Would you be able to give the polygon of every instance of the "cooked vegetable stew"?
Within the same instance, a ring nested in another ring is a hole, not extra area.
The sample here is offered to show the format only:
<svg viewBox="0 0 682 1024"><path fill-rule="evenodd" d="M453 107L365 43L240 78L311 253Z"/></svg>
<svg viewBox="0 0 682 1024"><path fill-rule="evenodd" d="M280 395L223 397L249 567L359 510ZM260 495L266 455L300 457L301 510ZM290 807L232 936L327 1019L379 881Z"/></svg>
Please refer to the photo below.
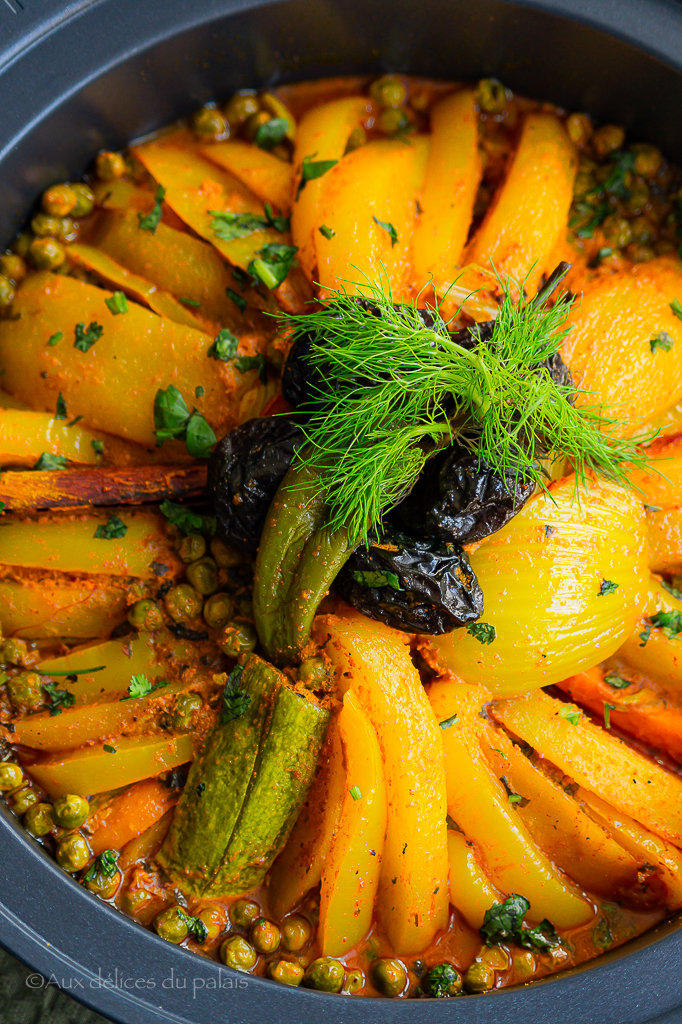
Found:
<svg viewBox="0 0 682 1024"><path fill-rule="evenodd" d="M493 78L465 86L385 74L239 92L121 153L100 152L85 180L48 187L26 229L0 259L0 457L1 789L12 812L76 882L172 943L282 984L344 994L447 998L528 982L586 961L650 929L682 904L682 174L653 145L629 141L621 128L518 97Z"/></svg>

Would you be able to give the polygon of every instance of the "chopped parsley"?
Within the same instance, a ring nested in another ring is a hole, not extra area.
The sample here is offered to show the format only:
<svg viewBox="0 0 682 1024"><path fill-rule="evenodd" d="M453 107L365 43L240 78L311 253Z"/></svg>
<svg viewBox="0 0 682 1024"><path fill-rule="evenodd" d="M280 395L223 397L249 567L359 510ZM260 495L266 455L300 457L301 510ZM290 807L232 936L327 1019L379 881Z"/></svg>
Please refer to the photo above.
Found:
<svg viewBox="0 0 682 1024"><path fill-rule="evenodd" d="M359 801L362 797L361 789L357 786L353 786L349 791L350 794L354 801Z"/></svg>
<svg viewBox="0 0 682 1024"><path fill-rule="evenodd" d="M154 420L158 447L168 440L175 439L184 440L189 454L196 458L209 458L217 439L212 429L203 416L195 409L191 414L181 393L174 385L170 385L165 391L160 388L157 392L154 404Z"/></svg>
<svg viewBox="0 0 682 1024"><path fill-rule="evenodd" d="M95 454L100 455L104 454L104 445L102 441L95 439L91 441L91 445Z"/></svg>
<svg viewBox="0 0 682 1024"><path fill-rule="evenodd" d="M103 333L103 327L93 320L86 329L83 322L77 324L75 328L75 336L74 347L85 353L99 340Z"/></svg>
<svg viewBox="0 0 682 1024"><path fill-rule="evenodd" d="M270 243L259 250L256 256L248 265L248 271L270 290L275 289L285 280L294 262L294 256L298 250L298 246L276 243Z"/></svg>
<svg viewBox="0 0 682 1024"><path fill-rule="evenodd" d="M580 238L592 238L595 230L603 221L607 215L609 210L609 206L607 202L602 202L595 206L587 202L582 201L575 204L575 215L569 220L569 228L578 228L575 232L576 236Z"/></svg>
<svg viewBox="0 0 682 1024"><path fill-rule="evenodd" d="M389 222L380 221L375 215L373 219L376 224L388 233L391 240L391 245L393 248L398 241L398 236L395 227Z"/></svg>
<svg viewBox="0 0 682 1024"><path fill-rule="evenodd" d="M513 893L502 903L496 903L485 913L483 925L480 930L480 936L488 946L497 945L509 941L528 949L548 950L560 944L560 939L553 925L546 919L534 928L524 927L524 918L530 908L528 899Z"/></svg>
<svg viewBox="0 0 682 1024"><path fill-rule="evenodd" d="M67 424L68 427L72 427L79 423L83 418L81 414L69 422Z"/></svg>
<svg viewBox="0 0 682 1024"><path fill-rule="evenodd" d="M183 908L178 907L178 914L183 921L187 926L189 934L201 943L205 942L208 936L208 930L205 924L197 917L190 916Z"/></svg>
<svg viewBox="0 0 682 1024"><path fill-rule="evenodd" d="M149 696L154 690L167 686L168 682L165 680L152 684L144 674L133 674L128 689L127 696L122 697L121 701Z"/></svg>
<svg viewBox="0 0 682 1024"><path fill-rule="evenodd" d="M658 348L665 352L668 352L672 350L674 344L674 340L665 330L660 332L649 341L651 352L653 355Z"/></svg>
<svg viewBox="0 0 682 1024"><path fill-rule="evenodd" d="M678 611L674 610L672 611L659 611L649 618L651 623L654 628L661 629L668 638L673 638L682 633L682 614Z"/></svg>
<svg viewBox="0 0 682 1024"><path fill-rule="evenodd" d="M246 300L231 288L227 287L225 290L227 295L237 306L242 314L247 306Z"/></svg>
<svg viewBox="0 0 682 1024"><path fill-rule="evenodd" d="M236 354L239 342L239 339L226 329L221 329L214 341L207 351L207 355L215 360L220 360L228 363Z"/></svg>
<svg viewBox="0 0 682 1024"><path fill-rule="evenodd" d="M100 524L95 530L94 537L98 539L104 539L109 540L123 538L127 532L128 527L118 516L111 514L105 524Z"/></svg>
<svg viewBox="0 0 682 1024"><path fill-rule="evenodd" d="M51 335L47 342L48 346L52 347L56 345L63 337L63 331L58 331Z"/></svg>
<svg viewBox="0 0 682 1024"><path fill-rule="evenodd" d="M185 534L201 533L211 537L216 533L216 520L214 516L207 516L196 513L167 499L160 504L160 511L170 523L176 526Z"/></svg>
<svg viewBox="0 0 682 1024"><path fill-rule="evenodd" d="M62 394L60 392L57 399L56 405L55 420L67 420L67 409L65 401Z"/></svg>
<svg viewBox="0 0 682 1024"><path fill-rule="evenodd" d="M58 471L65 470L68 465L68 458L43 452L31 470L40 471Z"/></svg>
<svg viewBox="0 0 682 1024"><path fill-rule="evenodd" d="M211 229L216 236L225 241L230 241L244 237L265 229L269 224L268 219L260 214L250 213L236 213L228 211L220 211L212 210L208 212L212 216Z"/></svg>
<svg viewBox="0 0 682 1024"><path fill-rule="evenodd" d="M129 308L126 295L121 291L115 291L110 298L105 299L105 304L113 315L118 315L127 313Z"/></svg>
<svg viewBox="0 0 682 1024"><path fill-rule="evenodd" d="M450 728L454 724L458 723L459 719L456 713L444 720L439 723L439 727L443 730Z"/></svg>
<svg viewBox="0 0 682 1024"><path fill-rule="evenodd" d="M290 229L290 217L280 216L275 215L270 203L266 202L264 208L267 225L282 233L288 232Z"/></svg>
<svg viewBox="0 0 682 1024"><path fill-rule="evenodd" d="M320 234L327 240L331 240L337 234L334 230L325 225L321 225L318 229Z"/></svg>
<svg viewBox="0 0 682 1024"><path fill-rule="evenodd" d="M197 795L201 797L206 788L206 784L205 782L201 782L195 787Z"/></svg>
<svg viewBox="0 0 682 1024"><path fill-rule="evenodd" d="M241 687L242 666L236 666L226 680L222 699L221 724L225 724L242 716L250 706L252 698Z"/></svg>
<svg viewBox="0 0 682 1024"><path fill-rule="evenodd" d="M639 646L641 647L645 647L650 637L652 627L651 624L646 624L643 632L639 634L641 641L642 641Z"/></svg>
<svg viewBox="0 0 682 1024"><path fill-rule="evenodd" d="M203 386L200 385L195 388L195 397L198 398L203 397L205 393L205 390Z"/></svg>
<svg viewBox="0 0 682 1024"><path fill-rule="evenodd" d="M592 933L594 945L604 950L610 947L614 941L609 922L605 916L599 919Z"/></svg>
<svg viewBox="0 0 682 1024"><path fill-rule="evenodd" d="M257 370L261 384L267 384L267 362L264 354L259 354L254 356L241 356L235 359L235 366L240 373L245 373L251 370Z"/></svg>
<svg viewBox="0 0 682 1024"><path fill-rule="evenodd" d="M309 181L320 178L337 164L338 160L326 160L316 161L313 159L316 154L312 154L303 158L301 168L301 176L296 195L296 201L301 192Z"/></svg>
<svg viewBox="0 0 682 1024"><path fill-rule="evenodd" d="M609 580L603 579L599 591L598 596L607 596L613 594L619 588L619 584Z"/></svg>
<svg viewBox="0 0 682 1024"><path fill-rule="evenodd" d="M682 305L676 297L670 304L670 308L673 313L678 319L682 320Z"/></svg>
<svg viewBox="0 0 682 1024"><path fill-rule="evenodd" d="M83 877L83 881L91 881L98 873L108 878L113 878L118 871L117 859L118 853L111 849L106 849L96 856L94 860L87 870Z"/></svg>
<svg viewBox="0 0 682 1024"><path fill-rule="evenodd" d="M389 571L353 571L352 574L354 580L364 586L372 588L386 587L387 586L398 591L405 589L400 586L400 580L397 574Z"/></svg>
<svg viewBox="0 0 682 1024"><path fill-rule="evenodd" d="M604 726L606 729L610 729L610 714L612 710L616 710L616 705L606 702L604 704Z"/></svg>
<svg viewBox="0 0 682 1024"><path fill-rule="evenodd" d="M444 962L430 968L422 980L420 988L427 996L434 998L448 998L459 994L461 990L461 977L455 968L450 963Z"/></svg>
<svg viewBox="0 0 682 1024"><path fill-rule="evenodd" d="M286 119L275 117L259 126L254 138L255 145L262 149L269 150L282 143L287 134L289 126Z"/></svg>
<svg viewBox="0 0 682 1024"><path fill-rule="evenodd" d="M671 584L664 580L661 580L661 584L666 591L668 593L677 600L682 601L682 591L681 591Z"/></svg>
<svg viewBox="0 0 682 1024"><path fill-rule="evenodd" d="M576 727L582 716L581 711L569 705L565 705L558 711L559 717L571 722L569 723Z"/></svg>
<svg viewBox="0 0 682 1024"><path fill-rule="evenodd" d="M607 675L604 679L605 683L615 689L623 689L631 685L631 681L615 675Z"/></svg>
<svg viewBox="0 0 682 1024"><path fill-rule="evenodd" d="M162 217L162 203L165 197L166 191L164 187L160 185L156 189L154 206L148 214L144 215L141 213L138 214L139 228L150 232L154 234Z"/></svg>
<svg viewBox="0 0 682 1024"><path fill-rule="evenodd" d="M116 753L117 749L113 746L107 743L103 744L103 750L108 753Z"/></svg>
<svg viewBox="0 0 682 1024"><path fill-rule="evenodd" d="M54 683L43 683L43 688L50 698L48 709L51 717L61 714L63 708L72 707L75 703L75 695L71 692L65 689L60 691Z"/></svg>
<svg viewBox="0 0 682 1024"><path fill-rule="evenodd" d="M473 637L480 643L484 645L490 645L496 638L496 630L493 625L483 622L476 622L466 625L467 633Z"/></svg>
<svg viewBox="0 0 682 1024"><path fill-rule="evenodd" d="M201 307L201 302L197 300L191 299L189 298L179 297L179 301L185 305L192 307L199 308Z"/></svg>
<svg viewBox="0 0 682 1024"><path fill-rule="evenodd" d="M627 173L633 170L635 162L635 155L631 152L623 151L615 154L611 157L612 168L610 174L603 184L603 189L611 194L621 198L626 198L630 195L627 185Z"/></svg>

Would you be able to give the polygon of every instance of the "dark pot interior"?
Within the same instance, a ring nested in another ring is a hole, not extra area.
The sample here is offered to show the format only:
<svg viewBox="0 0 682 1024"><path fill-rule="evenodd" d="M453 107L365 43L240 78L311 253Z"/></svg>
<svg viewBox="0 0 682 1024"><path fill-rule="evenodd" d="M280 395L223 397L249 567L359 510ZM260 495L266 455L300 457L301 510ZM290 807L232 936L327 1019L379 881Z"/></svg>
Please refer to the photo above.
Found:
<svg viewBox="0 0 682 1024"><path fill-rule="evenodd" d="M80 0L4 0L0 5L0 93L4 100L0 130L0 238L9 241L45 185L81 173L101 146L117 148L209 100L226 98L234 89L334 74L396 70L448 79L473 79L494 73L517 91L626 125L636 138L657 143L672 159L682 160L679 114L682 104L682 5L674 0L534 0L520 4L497 0L294 0L267 3L252 0ZM95 900L51 862L4 808L0 816L0 849L5 870L0 878L0 940L6 948L88 1005L126 1024L167 1021L205 1023L216 1019L257 1024L416 1021L433 1024L456 1019L470 1024L637 1024L682 1021L681 933L676 919L590 965L528 987L450 1001L349 1000L285 987L241 975L171 946Z"/></svg>

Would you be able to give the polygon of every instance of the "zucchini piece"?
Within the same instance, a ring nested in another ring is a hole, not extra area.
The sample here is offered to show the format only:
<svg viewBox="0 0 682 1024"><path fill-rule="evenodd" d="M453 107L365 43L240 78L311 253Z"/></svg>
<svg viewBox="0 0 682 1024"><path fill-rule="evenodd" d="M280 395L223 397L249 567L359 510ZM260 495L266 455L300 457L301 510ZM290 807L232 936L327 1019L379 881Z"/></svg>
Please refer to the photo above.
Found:
<svg viewBox="0 0 682 1024"><path fill-rule="evenodd" d="M241 688L251 699L247 710L238 718L216 724L201 755L195 760L170 829L157 859L171 880L187 892L197 896L235 895L254 888L262 879L286 840L310 788L331 712L318 706L308 695L297 694L279 672L254 655L248 661L242 675Z"/></svg>

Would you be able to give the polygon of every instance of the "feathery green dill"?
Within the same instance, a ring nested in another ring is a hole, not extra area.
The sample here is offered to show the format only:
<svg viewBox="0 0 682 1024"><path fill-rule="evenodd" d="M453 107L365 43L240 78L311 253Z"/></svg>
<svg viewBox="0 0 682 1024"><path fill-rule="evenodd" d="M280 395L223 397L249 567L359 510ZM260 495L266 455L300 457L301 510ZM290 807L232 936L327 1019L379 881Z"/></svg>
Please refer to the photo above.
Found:
<svg viewBox="0 0 682 1024"><path fill-rule="evenodd" d="M366 539L369 528L380 526L383 513L405 495L430 456L455 440L477 454L480 461L500 473L511 471L544 487L539 459L551 452L561 452L572 463L580 482L592 470L618 482L627 482L626 465L643 466L646 460L635 442L617 438L610 432L615 422L588 408L576 408L570 401L576 390L554 382L546 366L568 332L566 321L572 302L563 295L550 307L545 306L546 291L533 299L514 301L509 286L503 284L503 296L491 337L483 337L473 349L457 344L442 321L426 328L414 304L394 308L390 290L368 282L361 287L370 302L361 303L344 289L333 293L324 308L306 315L279 314L279 318L297 337L312 334L309 362L320 371L321 382L312 398L302 407L309 417L305 429L310 443L299 457L318 474L329 508L329 527L345 526L354 540Z"/></svg>

